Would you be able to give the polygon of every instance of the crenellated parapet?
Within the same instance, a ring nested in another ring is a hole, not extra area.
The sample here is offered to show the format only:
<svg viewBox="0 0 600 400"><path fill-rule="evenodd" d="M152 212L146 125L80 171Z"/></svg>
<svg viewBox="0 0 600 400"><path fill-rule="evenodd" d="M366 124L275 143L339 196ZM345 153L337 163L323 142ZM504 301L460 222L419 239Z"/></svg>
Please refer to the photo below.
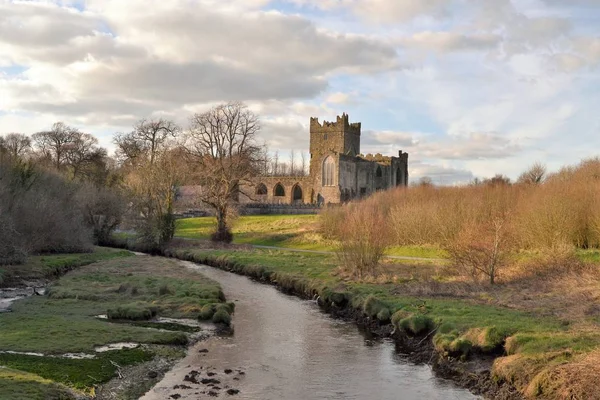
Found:
<svg viewBox="0 0 600 400"><path fill-rule="evenodd" d="M318 118L314 117L310 117L310 133L335 133L339 132L350 133L358 135L362 134L361 133L361 123L350 123L348 114L344 113L343 112L342 116L337 116L336 121L331 122L329 121L323 121L323 123L320 123Z"/></svg>

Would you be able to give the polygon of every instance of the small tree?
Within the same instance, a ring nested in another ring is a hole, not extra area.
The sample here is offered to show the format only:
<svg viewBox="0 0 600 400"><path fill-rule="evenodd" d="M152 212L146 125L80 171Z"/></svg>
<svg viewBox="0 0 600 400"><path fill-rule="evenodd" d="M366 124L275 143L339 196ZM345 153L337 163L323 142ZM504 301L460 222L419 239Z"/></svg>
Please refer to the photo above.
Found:
<svg viewBox="0 0 600 400"><path fill-rule="evenodd" d="M101 245L109 243L113 232L121 223L127 207L125 198L115 189L105 187L87 183L82 186L79 192L79 202L81 206L84 219L88 226L93 229L94 243Z"/></svg>
<svg viewBox="0 0 600 400"><path fill-rule="evenodd" d="M540 184L544 182L546 178L547 172L546 166L536 161L533 165L520 175L517 182L523 184Z"/></svg>
<svg viewBox="0 0 600 400"><path fill-rule="evenodd" d="M458 237L444 247L447 251L454 266L460 273L471 277L476 282L482 276L486 277L490 284L494 285L499 273L506 264L508 255L513 243L510 233L508 216L505 214L493 216L488 220L483 222L474 222L468 225L459 233Z"/></svg>
<svg viewBox="0 0 600 400"><path fill-rule="evenodd" d="M367 276L374 275L381 259L390 243L391 234L386 216L382 211L368 202L364 202L356 204L350 204L351 212L346 213L347 220L340 224L336 224L337 235L340 242L337 254L343 268L349 269L355 277L361 279Z"/></svg>
<svg viewBox="0 0 600 400"><path fill-rule="evenodd" d="M256 136L260 129L258 117L242 103L233 102L217 106L204 113L192 115L190 127L184 146L191 162L195 168L195 174L194 179L202 188L198 195L201 202L214 210L217 221L217 228L212 240L230 242L232 238L229 226L229 221L233 210L240 195L250 196L244 193L240 193L240 186L251 181L261 168L263 151L256 144Z"/></svg>

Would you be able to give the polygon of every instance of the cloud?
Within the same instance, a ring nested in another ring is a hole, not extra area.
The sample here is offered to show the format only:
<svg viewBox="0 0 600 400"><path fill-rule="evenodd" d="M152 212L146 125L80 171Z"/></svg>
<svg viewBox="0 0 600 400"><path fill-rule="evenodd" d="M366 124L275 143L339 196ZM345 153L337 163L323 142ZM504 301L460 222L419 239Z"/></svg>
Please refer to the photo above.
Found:
<svg viewBox="0 0 600 400"><path fill-rule="evenodd" d="M0 83L11 93L8 107L63 116L84 115L93 120L109 120L116 117L121 124L123 114L145 116L154 111L171 112L188 104L238 100L246 101L291 100L314 97L328 89L328 76L341 73L348 74L372 73L398 67L397 55L393 47L378 39L357 35L320 30L309 20L300 16L254 10L240 14L233 3L226 7L214 7L212 2L179 0L152 2L133 0L126 2L109 1L90 1L85 11L36 2L19 3L1 2L0 45L10 62L30 67L23 75L27 82L3 79ZM25 89L36 87L54 95L33 97ZM16 32L10 31L13 25L20 27ZM257 7L265 2L255 2Z"/></svg>

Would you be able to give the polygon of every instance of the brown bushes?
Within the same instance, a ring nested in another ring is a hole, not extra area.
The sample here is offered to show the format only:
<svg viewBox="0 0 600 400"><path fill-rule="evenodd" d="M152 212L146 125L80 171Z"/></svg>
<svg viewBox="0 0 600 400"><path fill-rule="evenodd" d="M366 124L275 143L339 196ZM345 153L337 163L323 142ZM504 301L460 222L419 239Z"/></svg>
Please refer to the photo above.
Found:
<svg viewBox="0 0 600 400"><path fill-rule="evenodd" d="M359 204L378 210L372 215L355 205L326 210L322 215L322 233L328 237L333 237L344 242L348 236L354 244L364 229L363 240L369 237L369 229L374 223L357 222L355 218L376 218L379 231L389 233L390 237L386 244L398 246L413 245L433 245L447 249L458 267L473 276L485 275L492 281L505 263L507 254L520 249L556 253L568 253L574 248L600 248L600 159L591 159L543 179L537 179L534 185L530 183L493 185L488 184L459 187L444 187L424 186L401 188L378 194Z"/></svg>
<svg viewBox="0 0 600 400"><path fill-rule="evenodd" d="M351 270L354 275L359 278L373 274L383 255L386 248L390 243L388 231L389 224L386 223L386 217L385 213L367 202L350 205L347 209L348 213L344 222L338 226L338 234L341 240L341 244L337 254L343 266Z"/></svg>

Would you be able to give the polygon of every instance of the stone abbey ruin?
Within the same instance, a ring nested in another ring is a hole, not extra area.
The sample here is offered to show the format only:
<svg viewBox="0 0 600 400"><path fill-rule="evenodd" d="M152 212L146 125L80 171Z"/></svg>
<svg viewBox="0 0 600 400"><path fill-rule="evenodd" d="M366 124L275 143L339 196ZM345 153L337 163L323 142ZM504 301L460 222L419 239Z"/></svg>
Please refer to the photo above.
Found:
<svg viewBox="0 0 600 400"><path fill-rule="evenodd" d="M397 157L382 156L381 154L363 156L360 151L361 123L350 123L348 115L344 113L333 122L319 122L318 118L310 118L310 162L309 175L300 177L288 176L257 176L253 184L241 188L249 197L241 196L240 201L244 203L288 204L335 204L366 196L377 191L408 184L408 154L400 150Z"/></svg>

